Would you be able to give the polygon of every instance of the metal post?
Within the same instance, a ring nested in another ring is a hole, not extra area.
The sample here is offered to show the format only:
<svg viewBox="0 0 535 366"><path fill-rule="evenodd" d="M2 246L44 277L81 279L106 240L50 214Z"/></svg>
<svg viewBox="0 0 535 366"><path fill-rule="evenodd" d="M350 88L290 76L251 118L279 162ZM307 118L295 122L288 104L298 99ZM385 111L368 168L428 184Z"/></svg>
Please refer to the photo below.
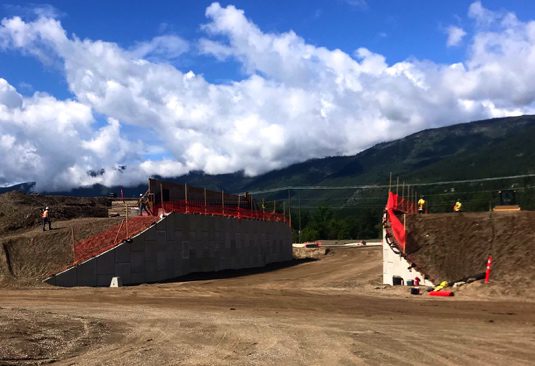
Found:
<svg viewBox="0 0 535 366"><path fill-rule="evenodd" d="M188 194L187 185L185 182L184 187L184 193L185 199L186 213L189 213L188 198Z"/></svg>
<svg viewBox="0 0 535 366"><path fill-rule="evenodd" d="M225 215L224 202L224 193L225 192L221 191L221 195L222 207L222 214Z"/></svg>
<svg viewBox="0 0 535 366"><path fill-rule="evenodd" d="M299 243L301 243L301 212L300 197L299 190L298 193L298 214L299 228L298 235Z"/></svg>
<svg viewBox="0 0 535 366"><path fill-rule="evenodd" d="M206 188L204 188L204 212L206 216L207 213L207 197Z"/></svg>
<svg viewBox="0 0 535 366"><path fill-rule="evenodd" d="M389 192L391 192L392 184L392 172L390 172L389 177Z"/></svg>
<svg viewBox="0 0 535 366"><path fill-rule="evenodd" d="M74 228L75 227L71 226L71 234L72 246L73 262L77 261L76 260L75 244L74 233Z"/></svg>
<svg viewBox="0 0 535 366"><path fill-rule="evenodd" d="M165 212L164 206L163 191L163 185L164 184L160 183L160 190L161 200L161 204L162 212Z"/></svg>
<svg viewBox="0 0 535 366"><path fill-rule="evenodd" d="M237 208L238 214L238 218L240 218L240 204L241 194L238 194L238 199Z"/></svg>
<svg viewBox="0 0 535 366"><path fill-rule="evenodd" d="M398 194L399 182L399 177L398 175L396 182L396 195Z"/></svg>
<svg viewBox="0 0 535 366"><path fill-rule="evenodd" d="M128 228L128 205L125 200L126 217L125 220L126 234L127 238L129 237Z"/></svg>
<svg viewBox="0 0 535 366"><path fill-rule="evenodd" d="M402 188L401 199L403 203L403 206L405 206L405 207L402 207L403 210L406 210L406 205L405 198L404 200L405 188L405 181L403 181L402 184Z"/></svg>
<svg viewBox="0 0 535 366"><path fill-rule="evenodd" d="M288 190L288 212L289 224L290 229L292 225L291 216L291 197L290 190Z"/></svg>

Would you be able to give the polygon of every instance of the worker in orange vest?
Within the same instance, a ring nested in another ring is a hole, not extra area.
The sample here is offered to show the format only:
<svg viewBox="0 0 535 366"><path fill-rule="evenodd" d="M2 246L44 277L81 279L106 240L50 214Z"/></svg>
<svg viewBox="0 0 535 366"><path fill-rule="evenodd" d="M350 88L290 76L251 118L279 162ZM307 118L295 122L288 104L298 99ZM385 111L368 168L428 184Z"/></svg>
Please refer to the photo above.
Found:
<svg viewBox="0 0 535 366"><path fill-rule="evenodd" d="M41 213L42 222L43 226L43 231L46 231L46 225L48 222L48 226L49 230L52 230L51 225L51 223L49 215L49 207L47 206Z"/></svg>

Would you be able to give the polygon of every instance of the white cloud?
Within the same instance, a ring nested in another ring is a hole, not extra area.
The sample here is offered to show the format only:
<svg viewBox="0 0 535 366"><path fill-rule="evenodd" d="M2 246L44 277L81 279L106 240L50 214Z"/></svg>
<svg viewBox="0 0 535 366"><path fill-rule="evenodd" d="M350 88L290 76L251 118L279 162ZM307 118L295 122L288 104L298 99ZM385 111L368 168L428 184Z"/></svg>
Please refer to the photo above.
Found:
<svg viewBox="0 0 535 366"><path fill-rule="evenodd" d="M161 60L180 56L186 48L179 38L155 39L127 51L115 43L70 37L57 20L44 17L30 23L18 18L3 19L0 29L0 48L20 49L45 61L60 60L69 86L76 99L61 101L42 93L26 99L4 80L0 79L0 151L7 161L0 168L0 182L38 180L47 188L97 183L120 184L145 181L147 175L177 176L192 170L203 170L209 173L227 173L242 169L248 174L256 174L314 157L356 153L378 142L400 137L422 129L482 118L535 112L535 22L521 22L512 14L494 13L476 2L468 10L477 23L473 38L467 41L469 56L464 62L450 65L412 59L390 65L384 56L360 46L353 54L309 44L295 32L265 33L238 9L213 3L205 10L208 21L202 28L207 35L198 42L202 52L222 60L232 59L242 66L246 78L223 85L210 83L194 70L181 70ZM98 128L93 113L105 116L108 123ZM6 153L15 146L19 149L15 157ZM143 140L142 135L156 136L156 141ZM452 43L460 42L463 36L458 32ZM115 169L119 165L128 165L126 170ZM162 58L152 63L153 56Z"/></svg>
<svg viewBox="0 0 535 366"><path fill-rule="evenodd" d="M344 2L350 6L360 10L363 10L368 8L368 5L367 0L344 0Z"/></svg>
<svg viewBox="0 0 535 366"><path fill-rule="evenodd" d="M447 29L448 38L447 41L447 46L451 47L452 46L456 46L460 44L463 38L466 34L466 33L462 28L455 26L449 26Z"/></svg>
<svg viewBox="0 0 535 366"><path fill-rule="evenodd" d="M189 45L187 41L175 35L161 35L163 36L158 36L147 42L140 42L133 47L130 52L134 58L144 58L157 61L171 60L171 61L176 59L189 50Z"/></svg>

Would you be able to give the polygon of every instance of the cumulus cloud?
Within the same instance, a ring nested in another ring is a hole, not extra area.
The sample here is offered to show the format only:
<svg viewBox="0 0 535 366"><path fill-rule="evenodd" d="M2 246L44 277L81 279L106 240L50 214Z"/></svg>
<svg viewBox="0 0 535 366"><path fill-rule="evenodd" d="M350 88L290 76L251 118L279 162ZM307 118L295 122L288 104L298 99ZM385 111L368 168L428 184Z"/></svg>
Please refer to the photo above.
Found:
<svg viewBox="0 0 535 366"><path fill-rule="evenodd" d="M466 33L462 28L455 26L449 26L447 29L447 33L448 37L447 42L447 46L456 46L460 44L463 38L466 34Z"/></svg>
<svg viewBox="0 0 535 366"><path fill-rule="evenodd" d="M441 64L413 59L391 64L381 55L361 46L351 53L309 44L295 32L265 33L238 8L214 3L206 9L207 22L202 28L206 35L198 42L201 51L222 61L229 60L240 63L245 76L242 80L223 84L210 83L194 70L181 70L161 60L180 57L190 47L178 38L156 38L133 49L124 49L112 42L79 38L69 35L58 20L46 16L30 22L17 17L3 19L0 28L0 49L17 49L47 62L60 62L75 100L57 100L43 93L24 99L6 80L0 79L0 151L7 161L0 168L0 183L35 179L47 187L67 187L93 183L122 184L144 181L147 175L176 176L195 169L214 174L243 170L246 174L254 175L310 158L356 153L378 142L398 138L421 129L482 118L531 113L535 110L535 22L522 22L512 14L493 13L478 2L469 7L469 16L475 20L476 30L468 45L469 54L462 63ZM106 123L101 127L94 114L105 116ZM457 31L451 42L460 42L464 35ZM155 136L156 141L145 141L141 135Z"/></svg>

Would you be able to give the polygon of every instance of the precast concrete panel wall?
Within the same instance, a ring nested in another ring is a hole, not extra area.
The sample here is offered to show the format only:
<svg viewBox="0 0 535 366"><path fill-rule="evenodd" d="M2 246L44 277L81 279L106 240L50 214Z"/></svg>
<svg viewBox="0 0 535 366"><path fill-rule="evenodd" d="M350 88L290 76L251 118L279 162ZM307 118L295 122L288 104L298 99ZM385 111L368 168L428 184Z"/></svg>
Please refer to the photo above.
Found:
<svg viewBox="0 0 535 366"><path fill-rule="evenodd" d="M414 280L415 277L419 277L422 285L429 286L433 286L433 283L425 278L420 272L413 268L409 262L399 254L397 254L391 249L386 240L386 233L383 228L383 241L382 245L383 251L383 284L393 285L393 281L394 277L401 277L405 284L410 280Z"/></svg>
<svg viewBox="0 0 535 366"><path fill-rule="evenodd" d="M261 267L269 263L292 260L291 231L286 223L237 219L218 216L190 215L173 213L136 237L130 242L125 242L109 251L58 274L46 281L51 284L61 286L109 286L112 278L119 275L124 285L130 285L168 280L190 273Z"/></svg>

